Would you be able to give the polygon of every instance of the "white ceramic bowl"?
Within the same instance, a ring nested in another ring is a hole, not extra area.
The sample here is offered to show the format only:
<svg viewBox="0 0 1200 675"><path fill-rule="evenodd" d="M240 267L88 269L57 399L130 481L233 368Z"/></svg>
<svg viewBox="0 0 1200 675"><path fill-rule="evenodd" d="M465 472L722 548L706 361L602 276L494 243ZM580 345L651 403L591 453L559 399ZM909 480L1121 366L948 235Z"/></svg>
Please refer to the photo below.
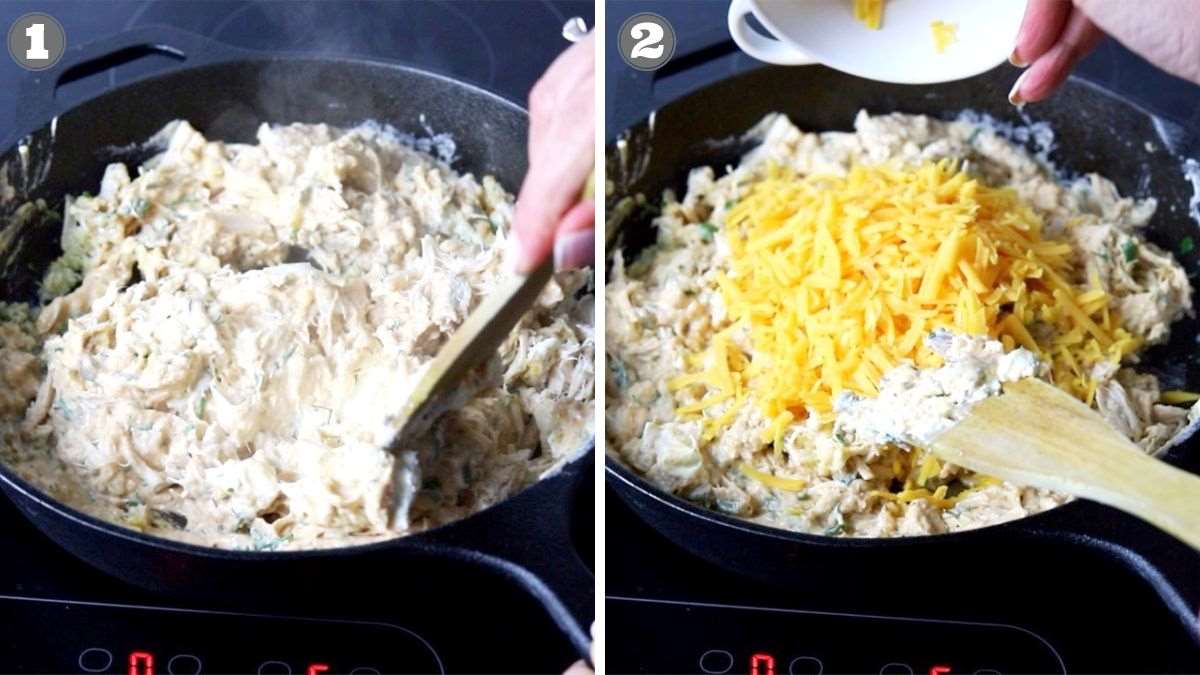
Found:
<svg viewBox="0 0 1200 675"><path fill-rule="evenodd" d="M906 84L926 84L963 79L989 70L1010 56L1024 11L1025 0L887 0L880 29L874 31L854 18L852 0L732 0L728 17L730 31L736 43L751 56L766 62L784 65L820 63L847 73L874 80ZM936 50L930 23L937 20L956 25L956 40L942 54ZM776 39L764 38L746 23L751 13Z"/></svg>

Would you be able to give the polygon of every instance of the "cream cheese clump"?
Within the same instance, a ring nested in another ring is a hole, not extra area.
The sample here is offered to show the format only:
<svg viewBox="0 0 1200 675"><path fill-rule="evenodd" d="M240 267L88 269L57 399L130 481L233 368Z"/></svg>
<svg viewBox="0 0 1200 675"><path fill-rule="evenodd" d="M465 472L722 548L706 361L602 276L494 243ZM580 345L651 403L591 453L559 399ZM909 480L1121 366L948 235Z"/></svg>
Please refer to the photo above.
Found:
<svg viewBox="0 0 1200 675"><path fill-rule="evenodd" d="M1045 365L1030 351L1021 347L1005 354L1002 343L984 337L960 335L939 328L926 338L926 346L943 357L945 364L936 368L919 369L911 364L903 364L886 373L881 380L879 396L871 398L845 391L835 401L835 436L872 447L895 444L911 447L925 447L936 436L964 418L975 403L1002 392L1002 384L1045 374Z"/></svg>

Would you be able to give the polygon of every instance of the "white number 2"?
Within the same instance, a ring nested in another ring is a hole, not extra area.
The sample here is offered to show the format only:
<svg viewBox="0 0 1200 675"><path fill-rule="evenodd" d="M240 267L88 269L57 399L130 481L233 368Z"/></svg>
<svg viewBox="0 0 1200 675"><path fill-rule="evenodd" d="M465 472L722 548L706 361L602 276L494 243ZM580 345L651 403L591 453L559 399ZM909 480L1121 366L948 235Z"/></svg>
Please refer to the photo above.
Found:
<svg viewBox="0 0 1200 675"><path fill-rule="evenodd" d="M631 37L638 40L633 46L629 55L630 59L642 58L655 59L660 58L663 54L665 46L660 44L664 36L664 29L659 25L652 22L641 22L632 26L630 30Z"/></svg>
<svg viewBox="0 0 1200 675"><path fill-rule="evenodd" d="M30 38L30 46L25 55L27 59L34 60L46 60L51 57L45 46L44 34L45 32L45 24L41 23L35 23L26 28L25 35Z"/></svg>

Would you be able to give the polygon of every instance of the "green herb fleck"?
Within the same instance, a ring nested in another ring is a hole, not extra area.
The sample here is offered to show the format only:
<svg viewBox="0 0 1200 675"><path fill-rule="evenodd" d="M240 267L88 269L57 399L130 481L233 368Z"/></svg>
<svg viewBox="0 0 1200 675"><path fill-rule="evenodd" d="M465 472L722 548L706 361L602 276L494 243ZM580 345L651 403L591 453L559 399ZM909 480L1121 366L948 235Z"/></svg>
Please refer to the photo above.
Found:
<svg viewBox="0 0 1200 675"><path fill-rule="evenodd" d="M629 384L629 377L625 365L618 359L614 357L609 359L609 366L614 378L616 385L621 389L627 388Z"/></svg>
<svg viewBox="0 0 1200 675"><path fill-rule="evenodd" d="M150 204L148 200L139 197L132 200L130 208L131 212L139 218L144 216L148 211Z"/></svg>
<svg viewBox="0 0 1200 675"><path fill-rule="evenodd" d="M714 235L717 231L717 227L710 223L705 222L698 224L702 231L701 238L705 241L712 241Z"/></svg>
<svg viewBox="0 0 1200 675"><path fill-rule="evenodd" d="M975 141L982 131L982 127L977 127L970 135L967 140L967 145L973 145Z"/></svg>
<svg viewBox="0 0 1200 675"><path fill-rule="evenodd" d="M283 537L273 537L261 535L255 530L251 529L250 533L253 541L252 546L253 550L258 551L273 551L279 548L283 544L291 541L292 537L290 533Z"/></svg>
<svg viewBox="0 0 1200 675"><path fill-rule="evenodd" d="M803 491L795 495L795 499L798 501L807 501L811 499L811 497L807 491Z"/></svg>
<svg viewBox="0 0 1200 675"><path fill-rule="evenodd" d="M68 403L63 398L58 397L52 405L53 409L57 410L65 421L71 421L73 416L72 410Z"/></svg>
<svg viewBox="0 0 1200 675"><path fill-rule="evenodd" d="M844 522L839 522L834 525L830 527L825 529L823 533L826 536L835 536L843 534L845 531L845 526Z"/></svg>
<svg viewBox="0 0 1200 675"><path fill-rule="evenodd" d="M1125 242L1122 246L1123 257L1126 263L1132 263L1137 259L1138 251L1138 245L1134 240L1130 239Z"/></svg>
<svg viewBox="0 0 1200 675"><path fill-rule="evenodd" d="M1193 238L1189 236L1182 239L1179 245L1179 252L1182 256L1192 252L1195 248L1195 244Z"/></svg>
<svg viewBox="0 0 1200 675"><path fill-rule="evenodd" d="M195 406L195 411L197 418L203 419L205 412L207 404L207 397L201 397L197 402Z"/></svg>

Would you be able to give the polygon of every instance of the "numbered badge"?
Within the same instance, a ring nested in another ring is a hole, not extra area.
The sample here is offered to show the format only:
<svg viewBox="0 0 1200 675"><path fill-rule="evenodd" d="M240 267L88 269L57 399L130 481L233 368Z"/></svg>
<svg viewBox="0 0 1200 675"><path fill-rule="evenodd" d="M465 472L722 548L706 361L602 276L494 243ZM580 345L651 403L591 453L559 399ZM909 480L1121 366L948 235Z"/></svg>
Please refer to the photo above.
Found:
<svg viewBox="0 0 1200 675"><path fill-rule="evenodd" d="M666 64L674 54L676 46L676 35L670 23L664 17L651 13L640 13L629 18L621 26L619 38L619 52L624 61L633 68L644 71L656 70Z"/></svg>
<svg viewBox="0 0 1200 675"><path fill-rule="evenodd" d="M54 66L63 56L66 46L65 32L61 24L54 18L44 13L30 13L22 16L15 21L8 33L8 46L11 57L18 65L29 70L43 70Z"/></svg>

